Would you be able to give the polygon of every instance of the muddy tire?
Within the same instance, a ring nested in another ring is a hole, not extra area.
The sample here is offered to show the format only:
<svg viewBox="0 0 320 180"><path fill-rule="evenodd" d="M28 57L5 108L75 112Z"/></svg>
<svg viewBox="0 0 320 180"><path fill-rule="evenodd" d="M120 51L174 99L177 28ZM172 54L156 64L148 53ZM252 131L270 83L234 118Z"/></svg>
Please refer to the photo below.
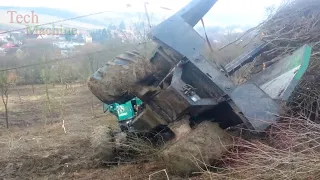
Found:
<svg viewBox="0 0 320 180"><path fill-rule="evenodd" d="M152 65L148 58L142 55L135 51L128 51L124 53L119 55L99 69L88 79L87 83L90 90L95 96L103 102L109 104L116 103L122 103L127 101L136 96L135 94L141 89L139 82L143 81L154 74L156 68Z"/></svg>
<svg viewBox="0 0 320 180"><path fill-rule="evenodd" d="M189 132L174 142L168 144L165 148L162 154L162 157L166 164L170 172L184 176L189 175L194 172L201 172L201 168L206 169L205 164L209 166L218 160L226 153L228 148L231 147L233 141L230 135L220 128L218 124L207 121L205 121L194 128Z"/></svg>
<svg viewBox="0 0 320 180"><path fill-rule="evenodd" d="M92 134L91 141L91 145L93 150L93 154L92 156L94 160L99 161L110 161L114 158L114 154L115 144L111 129L105 126L100 126L95 128Z"/></svg>

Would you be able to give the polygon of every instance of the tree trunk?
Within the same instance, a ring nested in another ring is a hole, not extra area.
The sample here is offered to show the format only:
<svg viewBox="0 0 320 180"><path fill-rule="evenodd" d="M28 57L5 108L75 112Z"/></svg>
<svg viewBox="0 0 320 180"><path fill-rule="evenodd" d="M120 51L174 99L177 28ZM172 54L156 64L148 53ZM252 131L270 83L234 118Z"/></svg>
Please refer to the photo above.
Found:
<svg viewBox="0 0 320 180"><path fill-rule="evenodd" d="M48 85L46 80L45 84L45 88L46 94L47 102L49 113L50 115L51 113L51 106L49 94Z"/></svg>
<svg viewBox="0 0 320 180"><path fill-rule="evenodd" d="M94 108L94 98L92 95L91 104L91 109L92 115L95 119L96 117L96 116Z"/></svg>
<svg viewBox="0 0 320 180"><path fill-rule="evenodd" d="M5 114L6 128L9 128L9 125L8 120L9 122L8 118L9 120L8 115L8 97L9 97L8 93L8 89L7 88L9 87L2 87L2 93L1 95L2 99L5 109Z"/></svg>
<svg viewBox="0 0 320 180"><path fill-rule="evenodd" d="M21 105L22 101L21 98L19 91L16 87L15 85L15 89L18 95L18 97Z"/></svg>
<svg viewBox="0 0 320 180"><path fill-rule="evenodd" d="M8 117L8 111L7 102L5 105L5 114L6 126L7 130L9 127L9 125L8 120L9 122Z"/></svg>

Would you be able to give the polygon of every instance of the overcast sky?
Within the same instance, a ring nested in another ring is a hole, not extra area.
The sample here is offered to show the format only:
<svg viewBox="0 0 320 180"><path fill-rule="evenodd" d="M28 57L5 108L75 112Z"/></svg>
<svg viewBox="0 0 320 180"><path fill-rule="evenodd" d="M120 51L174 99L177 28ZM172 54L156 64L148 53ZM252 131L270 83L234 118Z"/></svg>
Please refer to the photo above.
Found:
<svg viewBox="0 0 320 180"><path fill-rule="evenodd" d="M208 14L205 20L209 22L205 24L220 25L233 23L234 24L246 24L250 25L255 24L262 20L265 14L265 8L272 5L278 5L282 0L218 0L218 1ZM97 0L84 1L74 0L56 0L52 1L48 0L7 0L1 2L1 6L9 6L32 7L44 7L57 8L72 11L81 14L85 14L108 10L117 12L130 11L143 11L143 4L144 0L104 0L105 1ZM145 0L149 2L148 8L150 12L160 12L170 14L178 10L189 2L191 0ZM160 6L173 9L173 12L161 9ZM128 3L132 6L130 8L126 7Z"/></svg>

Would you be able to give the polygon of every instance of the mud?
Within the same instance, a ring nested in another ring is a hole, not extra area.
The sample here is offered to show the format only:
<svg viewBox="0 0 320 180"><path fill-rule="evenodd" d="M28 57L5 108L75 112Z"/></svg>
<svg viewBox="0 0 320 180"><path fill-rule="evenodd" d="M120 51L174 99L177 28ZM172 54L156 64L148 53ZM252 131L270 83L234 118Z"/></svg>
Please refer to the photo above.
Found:
<svg viewBox="0 0 320 180"><path fill-rule="evenodd" d="M180 139L176 142L172 144L168 144L168 147L163 151L162 156L167 166L171 173L182 175L188 175L194 172L201 172L201 169L206 169L206 166L209 166L221 158L224 153L226 153L228 148L231 147L233 141L232 141L231 137L216 124L211 122L203 122L194 129L186 136Z"/></svg>

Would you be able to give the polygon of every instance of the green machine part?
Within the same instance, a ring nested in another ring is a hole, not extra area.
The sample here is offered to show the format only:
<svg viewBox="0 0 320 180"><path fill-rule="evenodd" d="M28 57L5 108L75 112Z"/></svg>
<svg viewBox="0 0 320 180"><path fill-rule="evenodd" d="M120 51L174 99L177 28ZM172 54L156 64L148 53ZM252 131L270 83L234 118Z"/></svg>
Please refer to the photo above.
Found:
<svg viewBox="0 0 320 180"><path fill-rule="evenodd" d="M125 121L133 119L136 115L136 113L134 109L134 105L140 106L144 103L137 97L130 100L125 103L121 104L116 103L110 104L103 104L103 111L106 112L108 111L115 115L118 119L118 121Z"/></svg>

